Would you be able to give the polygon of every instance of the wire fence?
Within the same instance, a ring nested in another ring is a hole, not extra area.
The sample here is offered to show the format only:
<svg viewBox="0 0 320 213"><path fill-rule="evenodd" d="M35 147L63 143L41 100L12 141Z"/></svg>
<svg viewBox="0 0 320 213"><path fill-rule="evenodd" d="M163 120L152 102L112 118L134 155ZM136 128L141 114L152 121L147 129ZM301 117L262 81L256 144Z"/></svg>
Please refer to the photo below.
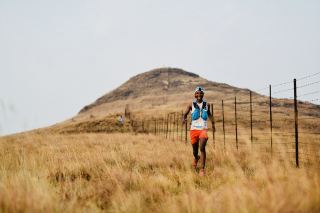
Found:
<svg viewBox="0 0 320 213"><path fill-rule="evenodd" d="M319 99L320 72L313 74L289 81L273 85L257 90L262 93L267 91L267 94L263 95L250 91L245 96L230 98L223 100L212 102L210 111L213 112L214 122L210 123L208 131L212 135L213 148L218 147L224 149L230 149L242 150L247 149L271 154L274 157L281 156L285 156L294 162L298 168L302 164L320 164L320 110ZM187 143L190 139L188 126L192 123L189 115L186 122L182 124L183 111L177 112L168 113L159 117L137 122L132 124L134 129L139 132L150 133L164 137L169 141L176 141ZM284 94L281 98L278 96Z"/></svg>

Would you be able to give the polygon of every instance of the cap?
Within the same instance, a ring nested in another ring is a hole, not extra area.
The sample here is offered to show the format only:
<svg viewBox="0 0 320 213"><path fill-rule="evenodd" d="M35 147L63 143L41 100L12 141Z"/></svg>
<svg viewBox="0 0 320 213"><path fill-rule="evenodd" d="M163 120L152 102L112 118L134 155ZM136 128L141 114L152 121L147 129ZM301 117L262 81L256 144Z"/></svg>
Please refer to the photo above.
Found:
<svg viewBox="0 0 320 213"><path fill-rule="evenodd" d="M195 92L200 91L200 92L204 92L204 88L200 86L198 86L197 88L196 86Z"/></svg>

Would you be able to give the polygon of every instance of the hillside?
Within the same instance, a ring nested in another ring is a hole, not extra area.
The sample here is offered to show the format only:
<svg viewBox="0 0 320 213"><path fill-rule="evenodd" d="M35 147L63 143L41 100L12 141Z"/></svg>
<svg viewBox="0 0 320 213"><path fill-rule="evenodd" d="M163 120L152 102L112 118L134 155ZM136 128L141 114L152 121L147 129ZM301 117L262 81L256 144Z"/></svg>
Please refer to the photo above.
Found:
<svg viewBox="0 0 320 213"><path fill-rule="evenodd" d="M102 96L92 103L82 108L79 113L72 118L49 128L48 130L56 132L68 132L72 133L81 132L123 132L134 131L140 128L133 125L143 120L162 119L169 113L176 112L180 113L193 98L193 92L195 87L200 85L205 88L205 99L214 105L214 113L218 126L222 119L221 102L223 98L225 105L225 110L226 122L229 123L226 128L234 128L229 125L234 123L234 97L236 96L239 103L238 110L239 127L247 131L250 127L249 116L249 96L250 90L231 86L223 83L219 83L207 80L196 74L175 68L159 68L134 76L120 86ZM293 132L293 99L272 99L274 118L274 128L280 131ZM260 132L268 127L269 123L269 97L268 97L252 91L253 109L255 126ZM319 119L315 120L309 118L317 118L320 116L320 106L304 102L299 102L299 116L303 118L308 118L300 123L300 127L302 131L320 132ZM132 116L128 118L125 126L118 126L117 117L124 114L126 110L130 112Z"/></svg>
<svg viewBox="0 0 320 213"><path fill-rule="evenodd" d="M79 116L90 115L99 115L117 112L123 112L126 105L130 105L131 110L149 109L153 107L160 107L173 108L182 107L193 98L193 92L195 87L201 85L206 89L206 99L219 99L235 93L244 93L249 90L237 88L226 84L214 82L205 79L196 74L175 68L159 68L135 76L131 78L126 82L117 88L111 91L99 98L93 103L86 106L79 111ZM117 108L113 106L117 104Z"/></svg>

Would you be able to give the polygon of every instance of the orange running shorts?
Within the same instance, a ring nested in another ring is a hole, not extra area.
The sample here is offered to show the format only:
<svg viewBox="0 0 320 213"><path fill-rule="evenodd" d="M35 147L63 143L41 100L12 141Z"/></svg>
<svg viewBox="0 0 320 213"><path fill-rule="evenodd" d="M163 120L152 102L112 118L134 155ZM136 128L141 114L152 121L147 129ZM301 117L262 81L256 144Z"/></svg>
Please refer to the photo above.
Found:
<svg viewBox="0 0 320 213"><path fill-rule="evenodd" d="M190 130L191 145L192 144L193 144L197 142L200 138L208 139L207 131L206 129L204 130Z"/></svg>

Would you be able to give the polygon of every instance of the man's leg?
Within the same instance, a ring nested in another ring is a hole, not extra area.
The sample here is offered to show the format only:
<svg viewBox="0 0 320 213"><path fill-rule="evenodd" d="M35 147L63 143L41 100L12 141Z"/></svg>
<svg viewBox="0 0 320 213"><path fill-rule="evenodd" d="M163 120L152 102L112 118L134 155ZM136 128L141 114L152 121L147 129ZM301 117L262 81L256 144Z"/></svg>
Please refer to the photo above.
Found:
<svg viewBox="0 0 320 213"><path fill-rule="evenodd" d="M192 145L193 151L193 155L196 161L197 160L199 159L198 154L199 145L199 141L198 141L193 144Z"/></svg>
<svg viewBox="0 0 320 213"><path fill-rule="evenodd" d="M201 154L200 159L201 165L201 169L204 169L205 168L206 156L206 149L205 151L206 144L208 139L206 138L200 138L200 150Z"/></svg>

